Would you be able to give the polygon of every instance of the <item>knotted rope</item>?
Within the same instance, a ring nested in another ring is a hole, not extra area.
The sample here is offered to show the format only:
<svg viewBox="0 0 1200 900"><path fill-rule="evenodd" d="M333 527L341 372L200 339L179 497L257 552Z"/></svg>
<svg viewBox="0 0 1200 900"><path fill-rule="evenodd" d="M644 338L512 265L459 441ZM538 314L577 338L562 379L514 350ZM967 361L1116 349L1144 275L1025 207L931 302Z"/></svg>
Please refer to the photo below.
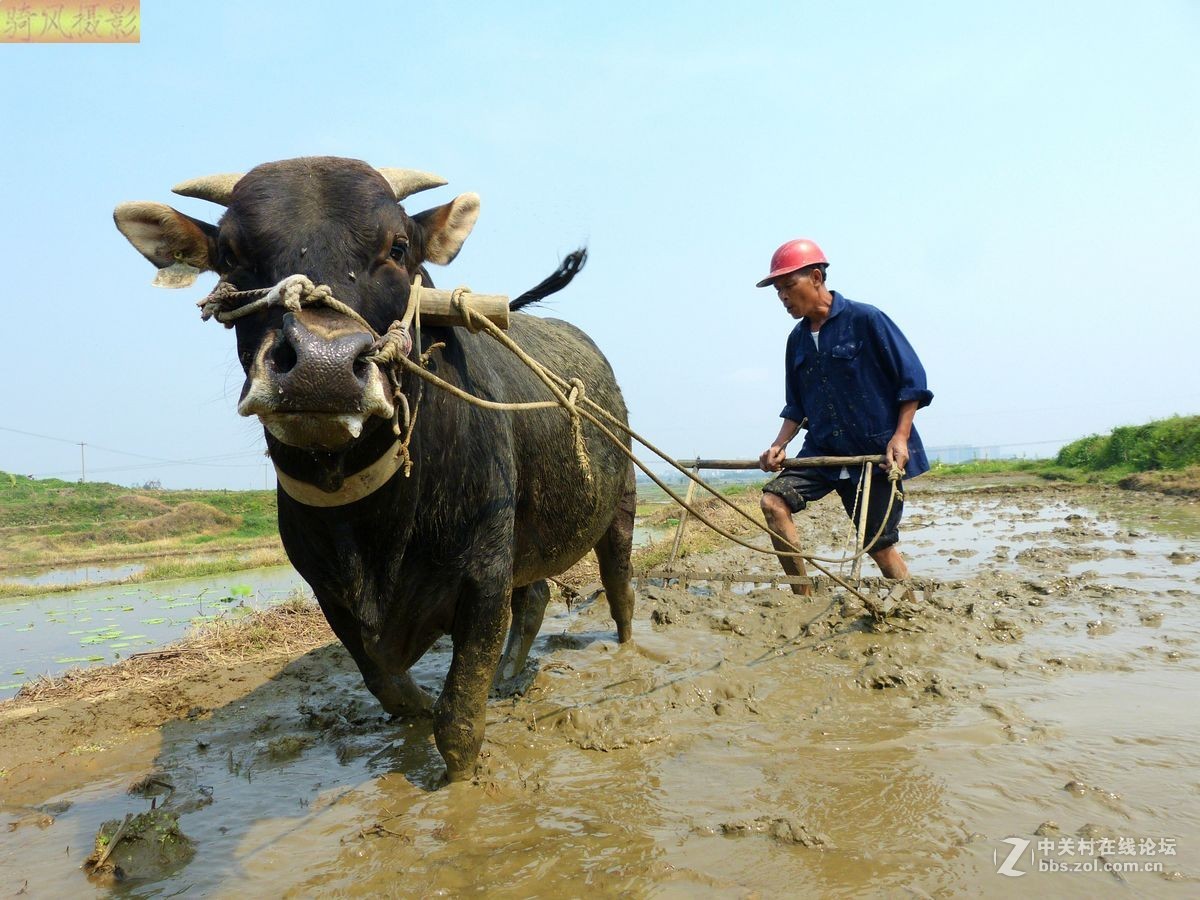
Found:
<svg viewBox="0 0 1200 900"><path fill-rule="evenodd" d="M214 318L230 329L241 318L277 306L296 313L307 306L321 305L347 316L366 330L374 339L373 347L362 359L374 363L387 373L391 383L395 409L393 432L399 440L397 455L402 461L405 477L411 474L412 462L409 448L423 391L419 391L411 411L399 377L399 369L404 368L467 402L482 408L507 411L563 408L569 416L577 461L588 487L593 484L591 465L582 433L582 423L578 403L585 393L584 383L577 378L564 383L565 391L559 387L551 373L526 354L494 324L470 308L468 288L459 286L451 294L451 306L460 315L460 324L474 334L486 327L493 336L501 335L506 345L534 372L554 397L553 401L505 402L484 400L445 381L428 370L431 354L445 345L434 343L415 362L411 357L414 326L420 346L420 313L423 278L418 274L413 280L405 314L381 335L357 311L335 298L329 285L315 284L306 275L296 274L285 278L271 288L241 291L228 282L220 281L210 294L197 303L204 321Z"/></svg>

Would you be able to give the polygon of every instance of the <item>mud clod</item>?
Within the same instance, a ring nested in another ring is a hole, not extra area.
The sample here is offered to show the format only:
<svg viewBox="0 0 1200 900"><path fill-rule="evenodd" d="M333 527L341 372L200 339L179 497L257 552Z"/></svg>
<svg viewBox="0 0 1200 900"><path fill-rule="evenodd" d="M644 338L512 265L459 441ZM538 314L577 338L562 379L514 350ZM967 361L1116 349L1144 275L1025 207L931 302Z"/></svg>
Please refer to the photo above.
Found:
<svg viewBox="0 0 1200 900"><path fill-rule="evenodd" d="M289 735L274 739L267 744L266 754L272 761L283 761L296 758L313 743L313 737Z"/></svg>
<svg viewBox="0 0 1200 900"><path fill-rule="evenodd" d="M781 843L796 844L809 848L826 849L833 849L833 844L826 836L812 831L805 825L794 818L761 816L753 820L738 820L719 824L720 833L733 836L741 836L751 834L766 834Z"/></svg>
<svg viewBox="0 0 1200 900"><path fill-rule="evenodd" d="M101 825L95 840L95 848L82 865L89 878L104 884L132 881L156 880L167 876L187 863L195 855L194 843L179 829L177 813L157 809L134 816L128 814L124 821L110 820Z"/></svg>

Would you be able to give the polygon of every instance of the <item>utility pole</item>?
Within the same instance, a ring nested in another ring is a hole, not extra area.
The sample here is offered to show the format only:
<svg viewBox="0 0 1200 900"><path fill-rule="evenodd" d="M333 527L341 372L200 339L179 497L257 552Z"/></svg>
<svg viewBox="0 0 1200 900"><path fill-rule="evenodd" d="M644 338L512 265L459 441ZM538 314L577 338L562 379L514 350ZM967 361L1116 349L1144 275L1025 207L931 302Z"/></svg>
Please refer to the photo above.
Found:
<svg viewBox="0 0 1200 900"><path fill-rule="evenodd" d="M86 476L85 443L80 441L79 445L81 450L81 474L80 483L86 483Z"/></svg>

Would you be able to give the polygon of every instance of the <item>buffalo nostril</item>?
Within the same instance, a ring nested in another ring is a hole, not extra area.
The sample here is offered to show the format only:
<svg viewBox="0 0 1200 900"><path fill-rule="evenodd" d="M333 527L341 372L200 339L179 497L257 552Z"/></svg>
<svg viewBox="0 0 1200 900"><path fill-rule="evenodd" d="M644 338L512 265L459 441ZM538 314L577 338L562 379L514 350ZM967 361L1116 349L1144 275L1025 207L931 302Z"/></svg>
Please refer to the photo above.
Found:
<svg viewBox="0 0 1200 900"><path fill-rule="evenodd" d="M354 360L354 377L359 380L362 384L366 384L367 378L371 373L370 363L366 359L366 355L361 355L358 359Z"/></svg>
<svg viewBox="0 0 1200 900"><path fill-rule="evenodd" d="M271 353L272 362L277 373L282 374L288 373L296 366L298 359L295 347L282 330L277 338Z"/></svg>
<svg viewBox="0 0 1200 900"><path fill-rule="evenodd" d="M369 378L372 362L370 358L373 348L373 342L355 357L352 366L353 375L359 383L365 385Z"/></svg>

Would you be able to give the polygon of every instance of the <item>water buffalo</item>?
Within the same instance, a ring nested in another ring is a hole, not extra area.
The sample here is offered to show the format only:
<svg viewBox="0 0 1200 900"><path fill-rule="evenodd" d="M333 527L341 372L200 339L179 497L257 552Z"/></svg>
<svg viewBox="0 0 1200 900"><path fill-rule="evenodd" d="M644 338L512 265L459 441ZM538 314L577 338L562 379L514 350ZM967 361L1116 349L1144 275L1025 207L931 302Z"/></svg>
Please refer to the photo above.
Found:
<svg viewBox="0 0 1200 900"><path fill-rule="evenodd" d="M520 672L550 596L545 578L562 572L594 548L619 641L630 640L633 603L630 563L635 496L632 463L590 424L581 426L591 476L583 473L571 420L560 408L516 412L481 409L427 385L418 408L419 378L403 376L395 396L372 333L348 314L321 305L287 309L272 304L235 322L238 355L247 376L237 410L260 418L278 478L279 530L289 559L311 587L333 630L354 658L367 685L386 711L394 715L432 714L435 739L451 781L471 778L483 737L486 702L494 677ZM382 335L405 311L413 280L426 263L447 264L455 257L478 216L478 196L466 193L443 205L410 216L399 202L411 193L446 183L424 172L373 168L357 160L321 157L266 163L243 175L214 176L179 185L174 191L227 206L216 227L154 202L121 203L114 215L118 229L169 280L177 272L213 271L239 291L267 288L296 273L324 285ZM422 357L435 375L479 397L506 402L548 399L547 389L512 354L486 335L446 326L426 328L408 358ZM508 333L535 358L543 359L565 377L582 379L589 396L624 421L627 411L610 367L590 338L566 322L514 312ZM454 657L436 703L412 679L408 671L442 633L452 636ZM418 411L411 427L411 472L397 471L393 413L405 402Z"/></svg>

